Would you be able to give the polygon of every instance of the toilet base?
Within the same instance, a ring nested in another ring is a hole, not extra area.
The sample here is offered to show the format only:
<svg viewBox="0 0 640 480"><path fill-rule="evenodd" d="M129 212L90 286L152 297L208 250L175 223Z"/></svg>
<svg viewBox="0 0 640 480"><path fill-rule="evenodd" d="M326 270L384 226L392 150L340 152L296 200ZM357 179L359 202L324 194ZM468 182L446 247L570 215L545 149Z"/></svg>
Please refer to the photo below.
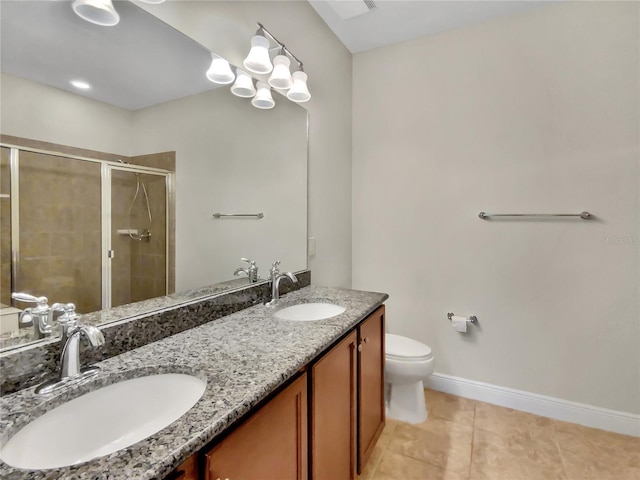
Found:
<svg viewBox="0 0 640 480"><path fill-rule="evenodd" d="M391 384L387 384L385 390L387 397L385 400L387 417L392 419L414 424L422 423L426 420L428 415L424 395L424 389L422 380L414 383Z"/></svg>

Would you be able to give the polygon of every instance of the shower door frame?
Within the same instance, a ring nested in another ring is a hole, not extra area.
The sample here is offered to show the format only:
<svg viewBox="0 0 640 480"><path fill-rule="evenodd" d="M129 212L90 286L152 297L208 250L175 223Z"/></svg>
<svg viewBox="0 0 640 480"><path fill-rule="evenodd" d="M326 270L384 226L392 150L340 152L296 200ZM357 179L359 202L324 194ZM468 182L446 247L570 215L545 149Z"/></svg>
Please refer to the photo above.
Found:
<svg viewBox="0 0 640 480"><path fill-rule="evenodd" d="M137 173L165 176L165 295L169 293L170 277L170 255L171 203L171 199L174 194L175 172L163 169L82 156L63 152L26 146L12 143L0 142L0 146L10 149L11 241L11 284L13 288L17 280L20 260L19 255L20 236L19 225L19 177L20 151L30 152L73 160L97 163L101 165L100 179L101 183L101 283L101 310L111 308L112 276L109 252L111 245L111 170L121 170ZM34 292L40 295L47 296L47 292Z"/></svg>
<svg viewBox="0 0 640 480"><path fill-rule="evenodd" d="M111 206L112 198L112 170L161 176L165 176L165 290L164 295L169 294L169 263L170 197L172 193L173 173L165 170L148 167L137 166L132 164L123 164L112 162L103 162L101 169L101 183L102 231L102 296L102 309L112 308L112 261L114 253L112 246L112 210Z"/></svg>

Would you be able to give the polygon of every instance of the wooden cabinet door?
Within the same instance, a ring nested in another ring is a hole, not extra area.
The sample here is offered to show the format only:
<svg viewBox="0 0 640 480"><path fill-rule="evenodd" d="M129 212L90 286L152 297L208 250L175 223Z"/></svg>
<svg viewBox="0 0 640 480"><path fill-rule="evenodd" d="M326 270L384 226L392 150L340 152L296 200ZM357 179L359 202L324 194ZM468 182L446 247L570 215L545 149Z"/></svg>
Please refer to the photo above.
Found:
<svg viewBox="0 0 640 480"><path fill-rule="evenodd" d="M193 454L163 480L199 480L198 470L197 465L197 454Z"/></svg>
<svg viewBox="0 0 640 480"><path fill-rule="evenodd" d="M384 388L384 326L385 308L383 304L361 323L358 329L358 390L359 394L358 405L358 473L361 473L384 427L385 421Z"/></svg>
<svg viewBox="0 0 640 480"><path fill-rule="evenodd" d="M205 480L306 480L308 475L307 398L307 376L305 373L254 414L220 443L206 454Z"/></svg>
<svg viewBox="0 0 640 480"><path fill-rule="evenodd" d="M311 371L311 430L310 434L311 450L311 479L316 480L349 480L355 476L356 410L356 351L357 333L353 331L349 335L314 364Z"/></svg>

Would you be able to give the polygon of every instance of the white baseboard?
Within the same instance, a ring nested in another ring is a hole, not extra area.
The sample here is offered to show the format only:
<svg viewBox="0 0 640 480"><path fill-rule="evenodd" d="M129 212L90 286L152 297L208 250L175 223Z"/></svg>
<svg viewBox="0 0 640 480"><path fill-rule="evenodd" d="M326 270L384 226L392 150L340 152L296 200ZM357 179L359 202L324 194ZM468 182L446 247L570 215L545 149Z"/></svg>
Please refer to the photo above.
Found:
<svg viewBox="0 0 640 480"><path fill-rule="evenodd" d="M640 437L640 415L602 408L514 389L494 385L438 373L433 373L426 385L431 389L522 411L546 417L618 433Z"/></svg>

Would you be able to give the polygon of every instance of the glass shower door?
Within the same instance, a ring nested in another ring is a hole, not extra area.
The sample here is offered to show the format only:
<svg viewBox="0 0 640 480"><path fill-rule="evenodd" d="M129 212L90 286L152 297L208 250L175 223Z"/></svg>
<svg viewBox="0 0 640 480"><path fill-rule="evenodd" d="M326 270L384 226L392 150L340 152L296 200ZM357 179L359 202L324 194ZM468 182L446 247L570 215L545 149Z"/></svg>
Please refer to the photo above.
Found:
<svg viewBox="0 0 640 480"><path fill-rule="evenodd" d="M137 170L133 167L109 167L111 192L110 245L107 257L110 263L111 283L111 307L122 305L165 295L167 290L167 174L158 174Z"/></svg>
<svg viewBox="0 0 640 480"><path fill-rule="evenodd" d="M21 150L19 154L19 210L12 228L17 230L15 263L13 267L15 274L9 290L26 292L39 296L47 296L51 302L75 303L79 314L101 310L102 285L101 274L101 172L100 164L72 160L67 157Z"/></svg>

